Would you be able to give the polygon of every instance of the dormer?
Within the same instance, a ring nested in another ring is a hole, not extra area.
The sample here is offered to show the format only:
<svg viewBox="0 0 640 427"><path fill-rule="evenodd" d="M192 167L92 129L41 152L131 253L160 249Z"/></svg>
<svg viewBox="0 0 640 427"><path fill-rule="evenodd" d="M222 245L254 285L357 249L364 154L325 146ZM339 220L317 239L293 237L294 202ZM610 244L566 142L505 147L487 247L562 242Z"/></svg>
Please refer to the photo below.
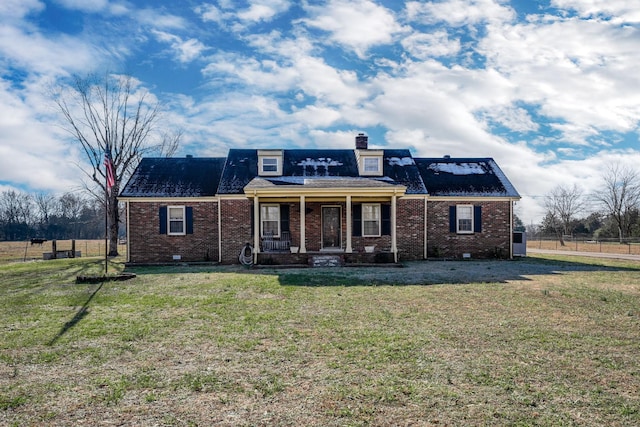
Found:
<svg viewBox="0 0 640 427"><path fill-rule="evenodd" d="M372 150L368 149L368 137L361 133L356 136L356 148L355 152L358 165L359 175L362 176L383 176L383 150Z"/></svg>
<svg viewBox="0 0 640 427"><path fill-rule="evenodd" d="M283 160L283 150L258 150L258 176L282 176Z"/></svg>

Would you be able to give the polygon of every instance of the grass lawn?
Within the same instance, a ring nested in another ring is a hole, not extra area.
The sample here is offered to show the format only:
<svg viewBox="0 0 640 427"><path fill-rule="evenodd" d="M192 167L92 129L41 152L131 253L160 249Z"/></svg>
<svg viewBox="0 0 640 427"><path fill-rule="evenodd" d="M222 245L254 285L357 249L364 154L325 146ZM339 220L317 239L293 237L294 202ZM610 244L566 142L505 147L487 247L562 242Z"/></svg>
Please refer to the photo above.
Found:
<svg viewBox="0 0 640 427"><path fill-rule="evenodd" d="M101 272L100 258L86 258L0 265L0 425L242 425L315 426L418 425L623 426L640 425L640 263L572 257L536 256L514 261L409 262L405 268L249 270L238 267L166 267L129 269L138 276L128 281L75 285L75 276ZM110 269L123 270L117 261Z"/></svg>

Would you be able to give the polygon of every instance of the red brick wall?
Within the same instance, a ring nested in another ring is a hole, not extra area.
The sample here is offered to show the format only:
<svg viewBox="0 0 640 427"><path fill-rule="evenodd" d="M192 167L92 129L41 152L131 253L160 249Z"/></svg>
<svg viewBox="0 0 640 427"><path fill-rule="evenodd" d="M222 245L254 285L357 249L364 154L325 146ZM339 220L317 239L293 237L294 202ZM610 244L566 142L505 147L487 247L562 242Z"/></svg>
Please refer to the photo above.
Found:
<svg viewBox="0 0 640 427"><path fill-rule="evenodd" d="M222 228L221 226L222 250L222 257L221 262L225 264L239 264L238 257L246 243L250 243L253 247L252 222L252 216L253 204L251 200L247 199L221 199L220 202Z"/></svg>
<svg viewBox="0 0 640 427"><path fill-rule="evenodd" d="M510 258L510 201L473 202L475 206L482 205L482 232L472 234L458 234L449 232L449 206L456 205L456 202L428 201L428 256L436 258L462 258L462 253L470 253L472 258ZM457 204L469 204L471 203L460 202Z"/></svg>
<svg viewBox="0 0 640 427"><path fill-rule="evenodd" d="M398 256L399 260L419 260L424 258L424 200L418 199L399 199L397 202L396 224Z"/></svg>
<svg viewBox="0 0 640 427"><path fill-rule="evenodd" d="M153 202L129 202L129 259L131 263L160 263L183 262L218 261L218 228L217 224L218 212L218 205L214 202L163 203ZM177 206L189 206L193 208L193 227L194 233L181 236L170 236L166 234L160 234L159 217L159 207L168 205ZM173 255L180 255L181 259L177 261L173 260Z"/></svg>
<svg viewBox="0 0 640 427"><path fill-rule="evenodd" d="M129 223L130 263L160 263L175 262L172 255L180 255L183 262L218 261L218 202L196 202L183 204L193 207L194 234L182 236L159 235L159 206L174 205L169 203L139 203L129 202ZM473 258L508 258L510 246L510 202L474 202L482 207L482 232L469 235L461 235L449 232L449 206L457 203L451 202L428 201L428 256L436 258L461 258L463 253L470 253ZM252 224L253 202L247 199L222 199L220 203L221 214L222 264L238 264L238 255L247 242L253 245ZM397 199L397 243L400 260L423 260L424 230L424 201L419 199ZM321 207L325 205L342 206L342 245L346 247L346 223L352 219L346 219L346 207L344 203L320 203L312 202L306 204L306 247L308 252L320 251L321 247ZM377 238L351 237L354 253L364 252L364 246L375 245L377 251L389 251L391 247L390 235ZM290 226L292 245L300 246L300 208L298 203L290 203Z"/></svg>

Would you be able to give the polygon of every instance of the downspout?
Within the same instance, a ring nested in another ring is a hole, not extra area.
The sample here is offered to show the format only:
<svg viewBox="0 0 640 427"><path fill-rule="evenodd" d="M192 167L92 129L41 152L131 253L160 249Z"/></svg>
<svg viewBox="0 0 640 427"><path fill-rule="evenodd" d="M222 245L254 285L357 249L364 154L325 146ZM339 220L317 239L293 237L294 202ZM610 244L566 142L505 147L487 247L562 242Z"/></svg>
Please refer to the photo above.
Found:
<svg viewBox="0 0 640 427"><path fill-rule="evenodd" d="M352 202L351 195L346 195L346 232L347 236L346 243L346 248L345 253L353 253L352 242Z"/></svg>
<svg viewBox="0 0 640 427"><path fill-rule="evenodd" d="M513 201L512 199L509 200L510 206L510 224L509 231L510 229L509 236L509 243L510 259L513 259L513 212L514 208Z"/></svg>
<svg viewBox="0 0 640 427"><path fill-rule="evenodd" d="M222 234L221 215L221 200L222 199L218 198L218 213L218 253L219 251L218 258L218 263L222 263L222 239L221 232Z"/></svg>
<svg viewBox="0 0 640 427"><path fill-rule="evenodd" d="M254 264L257 264L258 258L258 254L260 250L260 240L259 238L260 234L260 230L259 226L260 222L259 213L260 213L259 204L259 199L257 195L254 190L254 241L253 260Z"/></svg>
<svg viewBox="0 0 640 427"><path fill-rule="evenodd" d="M395 194L392 196L391 213L391 234L392 232L391 239L391 250L394 255L394 263L398 262L397 238L396 227L396 211L397 207L396 205L397 197Z"/></svg>
<svg viewBox="0 0 640 427"><path fill-rule="evenodd" d="M428 221L427 217L428 213L428 207L427 198L425 195L424 202L424 236L423 255L423 259L428 259Z"/></svg>
<svg viewBox="0 0 640 427"><path fill-rule="evenodd" d="M306 203L305 196L301 194L300 199L300 253L306 253Z"/></svg>
<svg viewBox="0 0 640 427"><path fill-rule="evenodd" d="M127 220L126 228L127 242L126 246L127 250L127 262L130 262L131 258L130 257L131 255L130 246L130 203L128 200L126 203L126 217L127 215L126 222Z"/></svg>

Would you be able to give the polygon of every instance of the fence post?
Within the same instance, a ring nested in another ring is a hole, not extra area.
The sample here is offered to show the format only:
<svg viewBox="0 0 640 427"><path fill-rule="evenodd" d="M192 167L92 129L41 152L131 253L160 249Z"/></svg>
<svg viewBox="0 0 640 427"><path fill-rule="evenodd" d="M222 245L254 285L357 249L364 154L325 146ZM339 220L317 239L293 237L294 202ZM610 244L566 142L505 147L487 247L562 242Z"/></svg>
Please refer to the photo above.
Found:
<svg viewBox="0 0 640 427"><path fill-rule="evenodd" d="M52 240L52 259L57 259L57 242L56 240Z"/></svg>

